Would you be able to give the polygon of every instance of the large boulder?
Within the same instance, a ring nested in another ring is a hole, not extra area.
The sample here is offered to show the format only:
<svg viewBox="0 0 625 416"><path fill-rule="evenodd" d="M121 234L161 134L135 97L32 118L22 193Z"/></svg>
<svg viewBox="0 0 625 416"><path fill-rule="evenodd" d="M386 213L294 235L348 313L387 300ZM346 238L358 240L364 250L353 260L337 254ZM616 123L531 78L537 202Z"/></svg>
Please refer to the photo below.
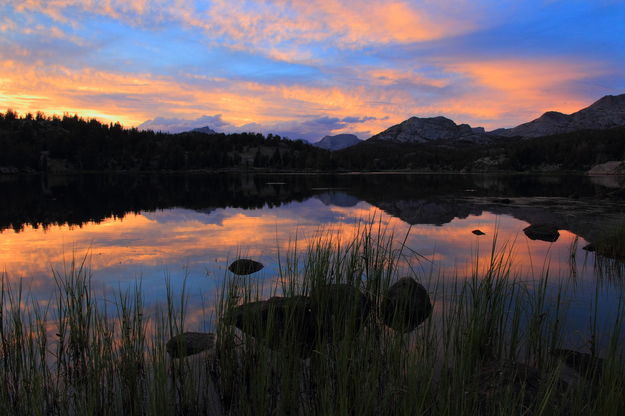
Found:
<svg viewBox="0 0 625 416"><path fill-rule="evenodd" d="M419 283L409 277L403 277L389 287L388 291L381 304L381 318L386 325L397 331L404 333L411 332L431 315L432 307L429 296L426 289Z"/></svg>
<svg viewBox="0 0 625 416"><path fill-rule="evenodd" d="M309 356L314 348L323 344L335 342L347 336L356 334L362 327L367 319L371 309L371 301L355 287L347 284L333 284L314 287L309 296L273 297L266 300L246 303L235 307L225 316L226 323L235 326L261 343L272 349L279 350L289 349L303 357Z"/></svg>
<svg viewBox="0 0 625 416"><path fill-rule="evenodd" d="M291 297L273 297L267 300L245 303L234 308L226 317L226 323L234 325L247 334L253 337L259 342L264 344L273 349L280 349L294 346L297 352L307 356L314 346L316 338L316 315L309 297L305 296L293 296Z"/></svg>
<svg viewBox="0 0 625 416"><path fill-rule="evenodd" d="M335 284L323 285L313 288L311 295L311 300L317 316L317 321L319 330L317 334L319 342L333 342L345 336L356 334L366 322L370 313L372 306L372 301L357 288L349 284L337 283Z"/></svg>
<svg viewBox="0 0 625 416"><path fill-rule="evenodd" d="M231 272L237 275L247 275L252 274L259 271L264 268L263 264L259 262L249 259L238 259L230 264L228 268Z"/></svg>
<svg viewBox="0 0 625 416"><path fill-rule="evenodd" d="M560 235L558 231L558 228L550 224L533 224L523 229L526 236L532 240L539 240L549 242L553 242L557 241Z"/></svg>
<svg viewBox="0 0 625 416"><path fill-rule="evenodd" d="M594 165L588 172L589 175L625 175L625 161L611 161L600 164Z"/></svg>
<svg viewBox="0 0 625 416"><path fill-rule="evenodd" d="M173 358L182 358L212 349L215 345L215 334L211 333L189 332L184 332L170 339L166 345L166 349L169 355Z"/></svg>

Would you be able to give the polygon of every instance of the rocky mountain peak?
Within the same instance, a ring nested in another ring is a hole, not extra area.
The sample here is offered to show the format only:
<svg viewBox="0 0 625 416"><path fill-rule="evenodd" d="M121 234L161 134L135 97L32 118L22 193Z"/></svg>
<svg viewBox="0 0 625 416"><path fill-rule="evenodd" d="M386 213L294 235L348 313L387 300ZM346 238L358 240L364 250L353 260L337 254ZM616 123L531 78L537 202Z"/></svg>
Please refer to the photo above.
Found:
<svg viewBox="0 0 625 416"><path fill-rule="evenodd" d="M477 142L488 140L488 137L481 128L473 128L467 124L463 124L457 125L454 121L442 116L428 118L412 117L370 138L370 140L379 140L399 142L405 142L422 143L440 140L465 140Z"/></svg>
<svg viewBox="0 0 625 416"><path fill-rule="evenodd" d="M591 129L604 129L621 126L625 126L625 94L615 96L609 95L603 97L588 107L569 115L553 111L546 112L540 117L532 121L520 125L511 129L500 129L494 132L501 135L510 137L519 136L525 138L539 137L549 135L566 133L578 130Z"/></svg>

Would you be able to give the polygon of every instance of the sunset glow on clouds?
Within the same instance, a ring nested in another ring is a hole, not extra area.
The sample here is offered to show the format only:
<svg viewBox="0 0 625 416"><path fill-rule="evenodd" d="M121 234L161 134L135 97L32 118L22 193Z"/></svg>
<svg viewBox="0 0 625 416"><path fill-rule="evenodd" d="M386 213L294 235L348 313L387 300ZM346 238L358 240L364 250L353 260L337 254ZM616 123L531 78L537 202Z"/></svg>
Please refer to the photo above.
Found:
<svg viewBox="0 0 625 416"><path fill-rule="evenodd" d="M327 134L356 133L363 139L411 116L446 116L454 120L492 129L513 126L536 117L546 110L576 111L604 95L625 93L625 3L621 1L537 0L507 2L455 0L427 1L359 0L272 0L258 1L232 0L203 1L183 0L7 0L0 4L0 110L11 108L19 112L75 113L136 127L149 120L145 127L174 131L207 125L218 131L262 131L315 141Z"/></svg>

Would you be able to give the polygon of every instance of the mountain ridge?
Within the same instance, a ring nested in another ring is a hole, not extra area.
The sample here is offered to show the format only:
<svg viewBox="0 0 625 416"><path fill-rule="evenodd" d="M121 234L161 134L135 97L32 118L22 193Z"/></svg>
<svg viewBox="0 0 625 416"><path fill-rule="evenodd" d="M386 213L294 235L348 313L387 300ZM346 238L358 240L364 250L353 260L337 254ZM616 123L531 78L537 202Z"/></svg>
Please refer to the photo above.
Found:
<svg viewBox="0 0 625 416"><path fill-rule="evenodd" d="M563 133L567 133L579 130L594 129L606 129L625 125L625 94L619 95L607 95L599 99L589 106L570 114L566 114L555 111L548 111L536 119L519 125L510 129L496 129L492 133L508 137L516 137L531 138Z"/></svg>
<svg viewBox="0 0 625 416"><path fill-rule="evenodd" d="M327 135L317 142L311 144L314 146L333 151L339 150L358 144L362 142L358 137L352 134L340 134L336 135Z"/></svg>

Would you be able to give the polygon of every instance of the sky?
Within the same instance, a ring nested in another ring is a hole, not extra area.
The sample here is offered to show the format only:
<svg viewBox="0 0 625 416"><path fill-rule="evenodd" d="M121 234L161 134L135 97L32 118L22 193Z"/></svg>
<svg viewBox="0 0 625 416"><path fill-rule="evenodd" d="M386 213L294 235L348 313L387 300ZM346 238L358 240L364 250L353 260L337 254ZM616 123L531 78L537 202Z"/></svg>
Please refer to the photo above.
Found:
<svg viewBox="0 0 625 416"><path fill-rule="evenodd" d="M625 0L410 0L258 0L0 0L0 111L10 108L20 113L42 111L49 114L73 113L107 122L119 121L125 126L176 132L205 125L222 132L247 131L270 133L314 142L329 134L352 133L364 139L410 117L446 116L454 121L492 129L518 125L551 110L572 113L607 95L625 94Z"/></svg>

